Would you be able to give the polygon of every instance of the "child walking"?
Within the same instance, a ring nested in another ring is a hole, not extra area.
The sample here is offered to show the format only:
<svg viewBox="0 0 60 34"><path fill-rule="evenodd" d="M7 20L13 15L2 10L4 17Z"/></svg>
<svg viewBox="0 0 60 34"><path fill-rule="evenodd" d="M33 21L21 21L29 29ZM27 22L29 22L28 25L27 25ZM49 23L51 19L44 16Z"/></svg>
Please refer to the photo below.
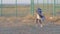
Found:
<svg viewBox="0 0 60 34"><path fill-rule="evenodd" d="M42 26L40 27L43 27L42 21L43 22L45 18L43 14L41 9L39 7L36 12L37 12L37 16L36 23L38 23Z"/></svg>

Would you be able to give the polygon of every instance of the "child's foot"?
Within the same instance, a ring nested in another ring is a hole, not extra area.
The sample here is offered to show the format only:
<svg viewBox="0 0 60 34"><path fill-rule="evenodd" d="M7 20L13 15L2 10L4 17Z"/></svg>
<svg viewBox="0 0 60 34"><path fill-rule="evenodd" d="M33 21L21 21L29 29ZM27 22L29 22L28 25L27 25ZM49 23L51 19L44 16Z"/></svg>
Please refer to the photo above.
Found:
<svg viewBox="0 0 60 34"><path fill-rule="evenodd" d="M42 23L41 26L42 27L43 27Z"/></svg>

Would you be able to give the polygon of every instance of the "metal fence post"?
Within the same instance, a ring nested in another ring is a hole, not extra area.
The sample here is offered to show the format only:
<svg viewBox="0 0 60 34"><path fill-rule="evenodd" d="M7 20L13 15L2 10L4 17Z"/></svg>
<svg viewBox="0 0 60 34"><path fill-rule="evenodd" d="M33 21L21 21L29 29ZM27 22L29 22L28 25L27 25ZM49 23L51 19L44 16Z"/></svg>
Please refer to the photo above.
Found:
<svg viewBox="0 0 60 34"><path fill-rule="evenodd" d="M34 15L34 0L31 0L31 14Z"/></svg>
<svg viewBox="0 0 60 34"><path fill-rule="evenodd" d="M17 0L16 1L16 18L17 16Z"/></svg>
<svg viewBox="0 0 60 34"><path fill-rule="evenodd" d="M53 18L56 14L55 7L55 2L56 4L55 0L54 0L53 7Z"/></svg>
<svg viewBox="0 0 60 34"><path fill-rule="evenodd" d="M2 15L2 0L1 1L1 17Z"/></svg>

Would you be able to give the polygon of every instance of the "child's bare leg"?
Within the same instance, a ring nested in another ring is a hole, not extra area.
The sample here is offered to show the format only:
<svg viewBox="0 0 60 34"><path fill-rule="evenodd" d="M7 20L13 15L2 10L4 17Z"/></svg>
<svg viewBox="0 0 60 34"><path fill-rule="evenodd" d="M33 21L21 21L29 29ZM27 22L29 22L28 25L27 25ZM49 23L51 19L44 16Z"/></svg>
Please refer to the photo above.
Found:
<svg viewBox="0 0 60 34"><path fill-rule="evenodd" d="M36 19L36 23L38 23L38 19Z"/></svg>
<svg viewBox="0 0 60 34"><path fill-rule="evenodd" d="M41 20L39 20L39 23L42 24Z"/></svg>
<svg viewBox="0 0 60 34"><path fill-rule="evenodd" d="M39 22L41 26L42 27L43 27L42 22L40 19Z"/></svg>

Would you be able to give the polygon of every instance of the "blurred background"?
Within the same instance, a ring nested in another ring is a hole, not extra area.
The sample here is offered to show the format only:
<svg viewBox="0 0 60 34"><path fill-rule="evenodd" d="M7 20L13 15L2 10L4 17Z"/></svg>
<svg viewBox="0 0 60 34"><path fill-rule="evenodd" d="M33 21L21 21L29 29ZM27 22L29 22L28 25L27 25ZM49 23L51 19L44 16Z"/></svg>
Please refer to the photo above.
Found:
<svg viewBox="0 0 60 34"><path fill-rule="evenodd" d="M0 0L0 22L3 23L8 24L6 23L18 23L16 22L20 23L21 22L26 23L30 23L34 22L35 23L36 16L36 12L38 8L41 8L43 12L44 16L45 16L47 21L46 22L52 21L58 23L60 22L59 19L60 21L60 1L59 3L60 0ZM12 24L12 25L13 25L14 24Z"/></svg>

